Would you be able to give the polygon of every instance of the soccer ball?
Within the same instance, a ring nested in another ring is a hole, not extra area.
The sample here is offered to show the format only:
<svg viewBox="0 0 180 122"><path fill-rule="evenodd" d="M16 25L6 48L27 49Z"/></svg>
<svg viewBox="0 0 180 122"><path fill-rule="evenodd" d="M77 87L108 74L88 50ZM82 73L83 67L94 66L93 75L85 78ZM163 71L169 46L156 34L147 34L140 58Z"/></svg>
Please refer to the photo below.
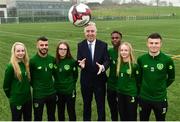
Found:
<svg viewBox="0 0 180 122"><path fill-rule="evenodd" d="M82 3L78 4L76 4L72 6L69 10L68 15L69 21L75 25L76 26L80 27L84 26L90 21L91 17L91 9L86 5Z"/></svg>

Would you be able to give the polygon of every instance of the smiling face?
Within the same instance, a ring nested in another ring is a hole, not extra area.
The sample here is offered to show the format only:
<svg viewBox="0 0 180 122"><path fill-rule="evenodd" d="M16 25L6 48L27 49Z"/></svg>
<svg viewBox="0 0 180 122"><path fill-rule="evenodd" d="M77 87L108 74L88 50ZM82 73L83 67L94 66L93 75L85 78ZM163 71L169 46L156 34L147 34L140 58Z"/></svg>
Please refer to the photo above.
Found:
<svg viewBox="0 0 180 122"><path fill-rule="evenodd" d="M120 44L121 40L121 38L120 34L116 33L113 33L111 36L111 42L113 46L113 47L118 48Z"/></svg>
<svg viewBox="0 0 180 122"><path fill-rule="evenodd" d="M89 41L91 42L95 40L96 38L96 34L97 30L95 25L87 25L89 26L85 27L84 31L85 35L85 38Z"/></svg>
<svg viewBox="0 0 180 122"><path fill-rule="evenodd" d="M44 41L40 40L37 42L38 54L41 56L46 56L48 52L48 41Z"/></svg>
<svg viewBox="0 0 180 122"><path fill-rule="evenodd" d="M130 49L127 45L123 44L120 46L120 55L122 58L123 59L129 59L130 57Z"/></svg>
<svg viewBox="0 0 180 122"><path fill-rule="evenodd" d="M161 43L161 39L157 38L157 39L148 38L147 46L148 48L150 53L158 53L160 50L162 44Z"/></svg>
<svg viewBox="0 0 180 122"><path fill-rule="evenodd" d="M64 44L60 44L59 47L59 51L58 51L60 59L62 59L66 57L67 53L67 46Z"/></svg>
<svg viewBox="0 0 180 122"><path fill-rule="evenodd" d="M15 57L19 60L23 60L23 59L25 56L25 49L21 44L20 46L19 44L15 46L14 51Z"/></svg>

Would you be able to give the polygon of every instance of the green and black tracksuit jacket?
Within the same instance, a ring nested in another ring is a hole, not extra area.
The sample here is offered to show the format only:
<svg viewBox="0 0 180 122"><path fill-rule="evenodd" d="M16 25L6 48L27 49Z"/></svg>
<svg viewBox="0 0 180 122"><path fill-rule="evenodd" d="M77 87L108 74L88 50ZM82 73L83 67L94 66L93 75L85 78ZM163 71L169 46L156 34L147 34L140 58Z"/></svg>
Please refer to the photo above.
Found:
<svg viewBox="0 0 180 122"><path fill-rule="evenodd" d="M131 64L131 70L130 70L128 61L127 63L123 63L122 61L120 68L120 70L117 82L117 92L122 94L134 97L138 96L140 77L140 75L139 66L136 64Z"/></svg>
<svg viewBox="0 0 180 122"><path fill-rule="evenodd" d="M31 96L30 84L27 74L25 66L23 62L19 62L20 69L21 71L22 79L20 82L19 80L16 76L12 65L11 63L7 65L7 67L5 71L3 87L3 89L6 95L9 99L10 104L15 106L19 106L24 104L28 101L30 101L32 97Z"/></svg>
<svg viewBox="0 0 180 122"><path fill-rule="evenodd" d="M109 89L113 91L116 91L117 87L116 89L117 85L117 81L116 70L117 65L116 67L117 64L118 50L117 50L114 48L110 48L108 51L110 58L110 67L109 74L107 82L107 89Z"/></svg>
<svg viewBox="0 0 180 122"><path fill-rule="evenodd" d="M140 98L150 101L156 101L160 102L162 101L166 101L167 97L167 88L171 85L175 78L175 69L173 61L170 57L161 52L160 53L160 54L154 57L153 57L148 53L144 55L139 57L137 61L140 66L141 72L142 72L141 81Z"/></svg>
<svg viewBox="0 0 180 122"><path fill-rule="evenodd" d="M33 99L42 99L48 96L52 95L56 93L54 86L54 81L53 76L54 74L55 58L49 55L48 55L45 57L41 57L37 54L31 58L30 61L30 66L31 78L31 82L33 90Z"/></svg>
<svg viewBox="0 0 180 122"><path fill-rule="evenodd" d="M76 61L74 59L64 58L66 59L61 59L59 63L57 65L56 63L55 72L55 88L57 92L57 93L66 94L71 94L76 91L76 84L78 76L78 70Z"/></svg>

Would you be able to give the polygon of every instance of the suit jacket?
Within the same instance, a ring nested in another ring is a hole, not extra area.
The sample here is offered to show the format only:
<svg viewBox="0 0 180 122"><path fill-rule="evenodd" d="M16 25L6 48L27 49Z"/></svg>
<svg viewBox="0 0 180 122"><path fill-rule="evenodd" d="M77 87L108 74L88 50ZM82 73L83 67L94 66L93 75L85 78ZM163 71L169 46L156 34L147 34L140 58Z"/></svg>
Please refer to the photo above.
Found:
<svg viewBox="0 0 180 122"><path fill-rule="evenodd" d="M81 84L88 85L92 84L93 85L94 83L99 86L100 85L105 83L107 79L106 73L105 71L98 75L97 74L97 73L99 69L95 62L97 62L102 65L104 65L105 70L107 70L108 69L110 60L109 57L107 49L107 43L103 42L102 41L97 39L95 44L94 57L93 63L92 61L90 52L88 46L87 40L83 40L82 42L78 43L78 49L77 56L77 60L81 60L85 58L86 58L85 64L85 68L81 70L81 76L80 78Z"/></svg>

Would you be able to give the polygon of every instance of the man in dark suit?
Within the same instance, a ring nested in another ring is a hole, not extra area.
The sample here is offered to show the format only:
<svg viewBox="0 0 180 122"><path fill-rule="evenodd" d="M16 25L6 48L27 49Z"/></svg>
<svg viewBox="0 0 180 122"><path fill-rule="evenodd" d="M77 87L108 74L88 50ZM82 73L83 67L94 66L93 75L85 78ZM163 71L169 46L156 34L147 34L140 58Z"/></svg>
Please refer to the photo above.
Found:
<svg viewBox="0 0 180 122"><path fill-rule="evenodd" d="M106 83L107 77L105 72L107 69L109 65L109 58L107 49L107 45L106 43L101 41L101 40L96 39L96 33L97 31L95 23L91 22L84 28L85 37L86 39L79 43L78 46L77 58L79 65L81 69L81 75L80 79L81 87L81 91L83 99L84 106L83 107L83 120L86 121L91 120L91 106L93 95L94 93L97 107L98 116L98 120L102 121L105 120L105 101Z"/></svg>

